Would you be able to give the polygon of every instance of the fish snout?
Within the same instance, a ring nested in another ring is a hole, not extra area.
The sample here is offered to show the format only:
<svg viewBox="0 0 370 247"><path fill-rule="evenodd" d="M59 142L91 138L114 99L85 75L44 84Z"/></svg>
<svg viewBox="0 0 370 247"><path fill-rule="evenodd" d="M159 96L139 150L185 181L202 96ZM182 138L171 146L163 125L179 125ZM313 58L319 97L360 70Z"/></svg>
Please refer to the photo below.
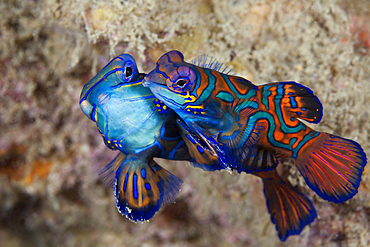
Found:
<svg viewBox="0 0 370 247"><path fill-rule="evenodd" d="M80 104L81 109L84 114L91 120L93 120L92 118L92 114L94 110L94 108L87 100L83 100Z"/></svg>
<svg viewBox="0 0 370 247"><path fill-rule="evenodd" d="M144 79L142 81L142 85L145 87L149 87L150 85L150 80L149 82L145 76Z"/></svg>
<svg viewBox="0 0 370 247"><path fill-rule="evenodd" d="M160 73L158 73L155 69L145 76L142 82L143 86L145 87L149 87L153 84L164 85L166 85L166 77L165 77Z"/></svg>
<svg viewBox="0 0 370 247"><path fill-rule="evenodd" d="M143 80L144 78L147 74L143 73L139 73L138 76L137 80L140 81L138 80Z"/></svg>

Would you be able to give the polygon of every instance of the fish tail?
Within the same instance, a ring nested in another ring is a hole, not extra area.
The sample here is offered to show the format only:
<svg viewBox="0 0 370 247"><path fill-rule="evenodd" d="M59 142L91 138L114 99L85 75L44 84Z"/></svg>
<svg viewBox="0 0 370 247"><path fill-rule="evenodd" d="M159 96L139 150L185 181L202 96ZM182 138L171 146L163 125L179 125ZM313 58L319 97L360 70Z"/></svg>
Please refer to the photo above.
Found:
<svg viewBox="0 0 370 247"><path fill-rule="evenodd" d="M132 221L145 221L151 219L156 212L162 207L167 205L174 201L175 198L179 192L182 181L174 175L160 166L152 159L149 163L146 159L135 157L127 157L122 163L116 173L116 177L114 187L114 191L116 199L116 204L118 211Z"/></svg>
<svg viewBox="0 0 370 247"><path fill-rule="evenodd" d="M276 230L278 231L278 235L281 241L285 241L290 235L296 235L300 234L304 227L312 222L316 218L317 214L312 202L304 195L295 189L289 184L285 182L280 178L275 169L267 172L255 173L254 174L262 178L267 207L271 217L271 221L276 225Z"/></svg>
<svg viewBox="0 0 370 247"><path fill-rule="evenodd" d="M322 198L335 203L341 203L353 197L357 192L367 160L365 153L359 144L353 141L333 135L321 132L318 136L307 141L299 150L295 159L296 165L305 179L308 186L316 192Z"/></svg>
<svg viewBox="0 0 370 247"><path fill-rule="evenodd" d="M284 121L288 123L293 121L297 118L305 120L312 123L316 123L320 122L322 118L322 114L323 110L322 105L318 98L313 94L312 90L298 83L291 81L283 82L267 84L259 87L262 91L263 98L264 104L268 106L268 98L271 97L272 101L277 103Z"/></svg>

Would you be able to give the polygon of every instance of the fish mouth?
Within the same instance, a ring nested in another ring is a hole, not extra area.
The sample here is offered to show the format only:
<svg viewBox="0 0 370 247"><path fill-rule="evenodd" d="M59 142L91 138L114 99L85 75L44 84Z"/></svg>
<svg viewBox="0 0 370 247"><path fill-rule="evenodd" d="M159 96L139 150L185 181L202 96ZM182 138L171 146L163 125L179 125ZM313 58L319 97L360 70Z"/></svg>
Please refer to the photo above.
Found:
<svg viewBox="0 0 370 247"><path fill-rule="evenodd" d="M95 110L95 107L88 102L87 100L83 100L80 105L82 111L89 119L94 121L93 118L93 114Z"/></svg>
<svg viewBox="0 0 370 247"><path fill-rule="evenodd" d="M152 83L153 84L159 85L161 86L165 86L166 84L166 78L161 74L156 72L156 70L154 70L152 71L144 77L143 82L142 80L142 85L145 87L150 87Z"/></svg>
<svg viewBox="0 0 370 247"><path fill-rule="evenodd" d="M149 87L150 85L150 81L148 81L145 77L142 81L142 85L145 87Z"/></svg>
<svg viewBox="0 0 370 247"><path fill-rule="evenodd" d="M137 81L138 80L143 80L147 74L143 73L139 73Z"/></svg>

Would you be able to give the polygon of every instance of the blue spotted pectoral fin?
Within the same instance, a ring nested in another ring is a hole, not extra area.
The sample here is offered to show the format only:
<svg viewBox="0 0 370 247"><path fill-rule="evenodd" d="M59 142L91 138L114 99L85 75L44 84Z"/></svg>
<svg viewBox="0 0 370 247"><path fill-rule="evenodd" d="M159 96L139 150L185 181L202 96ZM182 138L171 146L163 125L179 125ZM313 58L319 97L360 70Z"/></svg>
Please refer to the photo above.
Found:
<svg viewBox="0 0 370 247"><path fill-rule="evenodd" d="M158 165L153 160L149 162L140 158L133 157L129 159L118 169L114 189L116 200L116 204L118 211L132 221L145 221L151 219L160 208L173 202L178 193L179 193L182 182L180 179Z"/></svg>
<svg viewBox="0 0 370 247"><path fill-rule="evenodd" d="M301 147L295 159L296 164L307 184L311 188L322 198L335 203L341 203L351 198L357 193L363 171L367 162L367 158L360 145L354 141L342 138L337 136L324 133L320 133L317 137L310 139L305 145Z"/></svg>
<svg viewBox="0 0 370 247"><path fill-rule="evenodd" d="M108 187L112 187L114 183L116 175L116 172L122 163L124 162L125 156L124 154L120 152L114 159L99 172L99 176L104 184Z"/></svg>
<svg viewBox="0 0 370 247"><path fill-rule="evenodd" d="M251 158L245 160L243 163L239 163L236 167L237 171L240 173L244 171L248 173L253 172L259 172L268 171L272 170L277 167L278 163L278 160L274 151L269 150L260 148L258 148L254 156L250 155L252 151L248 150L246 151L250 152L246 156Z"/></svg>
<svg viewBox="0 0 370 247"><path fill-rule="evenodd" d="M214 153L202 139L192 131L189 128L185 123L178 119L178 124L180 128L180 132L183 139L188 149L189 155L189 160L193 166L198 167L206 171L212 171L221 170L227 168L227 167L224 163L220 163L219 157L217 153Z"/></svg>
<svg viewBox="0 0 370 247"><path fill-rule="evenodd" d="M313 94L312 90L298 83L294 82L281 82L279 83L269 84L262 86L266 92L275 95L275 100L278 100L280 106L283 113L283 117L288 121L288 118L299 118L307 121L313 123L318 123L321 121L323 113L323 108L321 103L317 97Z"/></svg>
<svg viewBox="0 0 370 247"><path fill-rule="evenodd" d="M317 214L315 209L311 200L288 184L283 181L276 172L274 169L273 171L254 174L262 178L267 207L271 217L271 220L276 226L280 240L284 241L291 235L296 235L300 234L304 227L312 222L316 218Z"/></svg>

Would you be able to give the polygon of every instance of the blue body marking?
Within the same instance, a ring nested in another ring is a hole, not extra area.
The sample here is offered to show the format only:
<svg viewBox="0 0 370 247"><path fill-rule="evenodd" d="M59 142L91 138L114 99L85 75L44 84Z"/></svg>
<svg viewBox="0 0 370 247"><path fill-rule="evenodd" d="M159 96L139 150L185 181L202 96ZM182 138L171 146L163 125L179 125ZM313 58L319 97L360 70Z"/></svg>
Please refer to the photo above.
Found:
<svg viewBox="0 0 370 247"><path fill-rule="evenodd" d="M292 108L296 108L297 106L297 104L294 98L295 97L290 97L291 105Z"/></svg>
<svg viewBox="0 0 370 247"><path fill-rule="evenodd" d="M143 167L141 170L141 175L143 179L146 179L146 171Z"/></svg>
<svg viewBox="0 0 370 247"><path fill-rule="evenodd" d="M174 147L170 153L169 152L168 158L172 160L173 158L174 160L174 156L177 151L178 151L179 147L180 147L185 143L182 139L175 148Z"/></svg>
<svg viewBox="0 0 370 247"><path fill-rule="evenodd" d="M123 187L124 191L126 191L128 178L128 173L126 173L124 184L124 189Z"/></svg>
<svg viewBox="0 0 370 247"><path fill-rule="evenodd" d="M135 199L138 199L137 183L137 174L134 174L133 177L133 195Z"/></svg>

